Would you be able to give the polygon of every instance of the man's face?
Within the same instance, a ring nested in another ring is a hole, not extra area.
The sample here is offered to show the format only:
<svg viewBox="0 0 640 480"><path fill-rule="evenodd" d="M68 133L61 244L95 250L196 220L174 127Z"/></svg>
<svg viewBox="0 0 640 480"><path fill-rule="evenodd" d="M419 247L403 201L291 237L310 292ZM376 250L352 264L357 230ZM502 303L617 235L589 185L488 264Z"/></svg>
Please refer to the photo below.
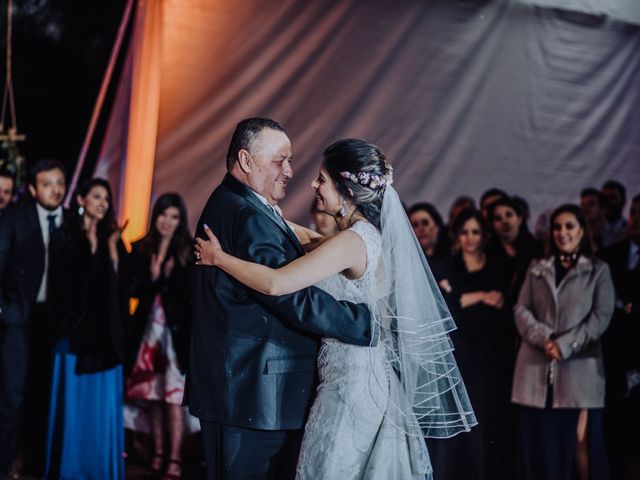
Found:
<svg viewBox="0 0 640 480"><path fill-rule="evenodd" d="M64 173L58 167L50 170L39 172L36 176L35 185L29 185L29 191L36 201L44 208L48 210L54 210L61 205L66 191L65 178Z"/></svg>
<svg viewBox="0 0 640 480"><path fill-rule="evenodd" d="M275 205L286 196L286 188L288 180L292 177L293 173L291 166L292 157L291 144L286 134L280 131L267 128L262 130L254 141L248 156L249 170L247 174L248 186L268 200L270 204Z"/></svg>
<svg viewBox="0 0 640 480"><path fill-rule="evenodd" d="M627 228L629 237L632 241L638 245L640 245L640 200L632 203L630 208Z"/></svg>
<svg viewBox="0 0 640 480"><path fill-rule="evenodd" d="M612 215L620 215L624 206L624 200L622 196L620 191L616 188L602 188L602 193L605 198L607 208Z"/></svg>
<svg viewBox="0 0 640 480"><path fill-rule="evenodd" d="M581 197L581 201L580 203L582 212L584 216L588 223L592 223L598 220L602 217L603 213L598 197L591 195L585 195Z"/></svg>
<svg viewBox="0 0 640 480"><path fill-rule="evenodd" d="M513 243L518 236L523 219L514 209L506 205L498 205L493 212L493 227L496 232L502 241L508 243Z"/></svg>
<svg viewBox="0 0 640 480"><path fill-rule="evenodd" d="M13 179L8 177L0 176L0 211L9 205L12 199L13 195L14 183Z"/></svg>

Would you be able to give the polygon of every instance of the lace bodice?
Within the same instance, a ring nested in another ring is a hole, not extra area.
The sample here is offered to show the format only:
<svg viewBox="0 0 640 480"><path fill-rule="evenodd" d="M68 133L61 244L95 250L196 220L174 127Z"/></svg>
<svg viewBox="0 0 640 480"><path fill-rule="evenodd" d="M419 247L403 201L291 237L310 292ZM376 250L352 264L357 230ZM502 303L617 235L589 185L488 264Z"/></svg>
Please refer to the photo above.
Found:
<svg viewBox="0 0 640 480"><path fill-rule="evenodd" d="M366 303L373 313L375 309L375 293L376 289L375 276L381 252L381 237L377 229L368 222L358 221L348 229L361 237L365 246L367 259L367 264L364 274L357 279L349 279L340 274L328 278L316 285L338 300L344 300L356 303ZM332 338L323 338L317 361L320 380L324 382L349 382L358 369L368 370L370 366L370 348L346 344Z"/></svg>
<svg viewBox="0 0 640 480"><path fill-rule="evenodd" d="M372 307L375 302L375 274L381 254L381 239L379 231L370 223L363 221L358 221L348 229L361 237L365 246L367 259L367 266L363 275L357 279L349 279L339 273L324 280L317 284L318 287L324 290L338 300L345 300L357 303L366 303Z"/></svg>

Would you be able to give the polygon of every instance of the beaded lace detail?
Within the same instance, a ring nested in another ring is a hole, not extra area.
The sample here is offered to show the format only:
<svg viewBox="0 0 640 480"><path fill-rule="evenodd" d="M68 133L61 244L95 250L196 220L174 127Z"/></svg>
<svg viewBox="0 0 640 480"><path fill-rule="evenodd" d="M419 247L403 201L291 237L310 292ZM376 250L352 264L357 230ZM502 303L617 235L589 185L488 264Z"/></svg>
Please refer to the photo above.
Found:
<svg viewBox="0 0 640 480"><path fill-rule="evenodd" d="M424 466L421 473L414 477L415 466L409 452L411 439L406 438L399 429L382 427L389 398L390 375L388 362L384 358L384 350L381 346L367 347L350 345L326 337L322 341L317 361L320 381L316 398L307 422L296 474L297 479L389 479L426 478ZM377 229L367 222L358 221L349 229L361 237L366 248L367 262L366 270L360 278L351 280L341 275L336 275L321 282L317 285L337 299L368 304L371 309L375 309L376 281L376 272L381 254L381 236Z"/></svg>

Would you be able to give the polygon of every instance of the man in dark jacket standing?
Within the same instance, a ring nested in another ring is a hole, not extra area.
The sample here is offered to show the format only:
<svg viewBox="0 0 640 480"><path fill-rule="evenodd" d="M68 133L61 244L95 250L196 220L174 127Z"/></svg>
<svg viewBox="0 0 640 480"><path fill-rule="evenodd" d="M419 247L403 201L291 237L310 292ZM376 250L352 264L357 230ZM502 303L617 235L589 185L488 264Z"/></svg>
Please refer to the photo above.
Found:
<svg viewBox="0 0 640 480"><path fill-rule="evenodd" d="M0 478L7 474L13 463L20 429L22 429L23 473L35 476L43 476L44 454L51 352L47 304L48 248L50 236L61 224L63 215L62 203L66 189L63 165L53 160L41 160L34 165L29 176L29 191L34 201L8 210L0 220ZM27 414L30 422L20 422Z"/></svg>
<svg viewBox="0 0 640 480"><path fill-rule="evenodd" d="M198 267L195 273L190 365L187 377L187 400L191 413L201 420L208 479L293 479L305 420L315 392L315 362L320 336L329 336L355 345L369 345L371 338L370 316L366 306L337 301L323 291L313 287L288 295L269 297L248 289L218 268ZM283 128L273 120L253 118L239 122L232 138L227 157L227 175L210 197L198 222L197 235L204 238L203 224L207 224L219 239L224 250L238 257L277 268L303 255L304 251L294 234L273 207L284 197L287 183L291 177L291 144Z"/></svg>
<svg viewBox="0 0 640 480"><path fill-rule="evenodd" d="M634 478L634 469L639 469L638 452L640 445L640 357L638 351L638 344L640 337L640 193L632 198L627 225L627 238L605 248L597 253L609 264L616 292L616 301L614 314L610 325L603 337L603 345L606 380L605 437L612 473L612 478L624 480Z"/></svg>

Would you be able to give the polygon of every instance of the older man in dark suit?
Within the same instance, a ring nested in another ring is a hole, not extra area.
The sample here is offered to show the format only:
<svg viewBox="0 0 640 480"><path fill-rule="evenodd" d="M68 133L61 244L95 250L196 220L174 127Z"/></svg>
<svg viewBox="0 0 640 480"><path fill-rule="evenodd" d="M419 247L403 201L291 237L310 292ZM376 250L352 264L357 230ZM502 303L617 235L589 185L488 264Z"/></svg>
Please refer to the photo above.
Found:
<svg viewBox="0 0 640 480"><path fill-rule="evenodd" d="M66 191L64 168L60 163L53 160L41 160L33 166L29 176L29 190L34 201L8 210L0 220L0 478L7 474L14 460L19 431L22 426L23 473L36 476L43 474L50 358L51 354L49 342L50 335L47 311L47 282L48 248L50 235L62 222L63 210L61 205ZM24 412L28 412L29 422L20 422L20 418Z"/></svg>
<svg viewBox="0 0 640 480"><path fill-rule="evenodd" d="M200 418L209 479L293 479L303 426L315 391L315 364L319 337L330 336L355 345L369 345L371 338L370 315L366 306L337 301L323 291L312 287L293 294L276 297L262 295L245 287L221 270L211 267L199 267L195 274L190 367L187 378L187 400L191 413ZM239 123L233 136L227 157L227 175L208 200L198 224L197 235L205 238L202 225L207 224L218 237L224 250L241 258L278 268L305 253L296 237L273 207L284 197L287 183L291 177L291 144L283 128L273 120L254 118Z"/></svg>

